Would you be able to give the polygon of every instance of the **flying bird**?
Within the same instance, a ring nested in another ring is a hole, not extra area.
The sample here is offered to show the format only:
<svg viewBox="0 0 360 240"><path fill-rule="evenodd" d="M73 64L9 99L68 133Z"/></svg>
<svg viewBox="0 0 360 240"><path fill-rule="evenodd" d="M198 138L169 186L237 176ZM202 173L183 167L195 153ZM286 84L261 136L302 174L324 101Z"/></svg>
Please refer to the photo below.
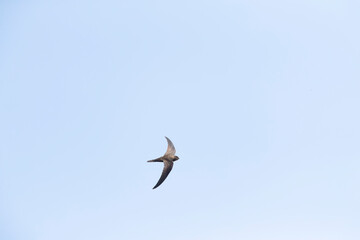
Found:
<svg viewBox="0 0 360 240"><path fill-rule="evenodd" d="M160 178L157 183L153 188L154 189L161 185L167 177L171 171L173 166L173 162L178 160L180 158L177 156L175 156L176 151L174 146L170 139L166 137L165 137L168 143L167 151L166 152L163 156L156 159L147 161L148 162L163 162L164 164L164 166L161 177Z"/></svg>

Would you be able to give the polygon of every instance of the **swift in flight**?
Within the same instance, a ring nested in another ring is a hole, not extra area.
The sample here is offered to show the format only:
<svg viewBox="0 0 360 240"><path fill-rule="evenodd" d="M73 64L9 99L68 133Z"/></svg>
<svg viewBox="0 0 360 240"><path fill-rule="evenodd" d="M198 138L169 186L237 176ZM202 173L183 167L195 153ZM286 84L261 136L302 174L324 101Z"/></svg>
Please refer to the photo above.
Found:
<svg viewBox="0 0 360 240"><path fill-rule="evenodd" d="M161 177L160 178L157 183L153 188L154 189L161 185L167 177L172 169L173 165L173 162L178 160L180 158L177 156L175 156L176 151L174 146L170 139L166 137L165 137L168 143L168 147L166 152L163 156L156 159L147 161L148 162L163 162L164 164L164 166Z"/></svg>

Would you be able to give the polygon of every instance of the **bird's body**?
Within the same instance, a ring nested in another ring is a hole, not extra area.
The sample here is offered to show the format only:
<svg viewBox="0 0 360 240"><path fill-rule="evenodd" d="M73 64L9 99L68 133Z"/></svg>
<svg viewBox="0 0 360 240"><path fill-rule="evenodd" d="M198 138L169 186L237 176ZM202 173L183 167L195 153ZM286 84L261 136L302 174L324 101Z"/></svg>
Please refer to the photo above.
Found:
<svg viewBox="0 0 360 240"><path fill-rule="evenodd" d="M161 185L167 177L171 171L173 166L173 162L178 160L180 158L177 156L175 156L176 151L174 146L170 139L166 137L168 143L168 147L166 152L163 156L153 160L149 160L148 162L163 162L164 164L164 166L162 174L156 185L152 188L154 189Z"/></svg>

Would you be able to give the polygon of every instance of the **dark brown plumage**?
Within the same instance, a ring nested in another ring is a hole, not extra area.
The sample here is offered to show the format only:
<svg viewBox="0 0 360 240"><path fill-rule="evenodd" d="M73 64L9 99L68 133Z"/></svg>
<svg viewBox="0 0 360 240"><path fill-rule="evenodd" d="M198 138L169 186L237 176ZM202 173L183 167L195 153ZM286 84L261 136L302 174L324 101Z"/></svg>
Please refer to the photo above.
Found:
<svg viewBox="0 0 360 240"><path fill-rule="evenodd" d="M170 139L166 137L168 143L168 147L166 152L163 156L156 159L147 161L148 162L163 162L164 164L164 166L161 177L160 178L157 183L153 188L154 189L161 185L167 177L171 171L173 167L173 162L179 159L179 157L177 156L175 156L176 151L174 146Z"/></svg>

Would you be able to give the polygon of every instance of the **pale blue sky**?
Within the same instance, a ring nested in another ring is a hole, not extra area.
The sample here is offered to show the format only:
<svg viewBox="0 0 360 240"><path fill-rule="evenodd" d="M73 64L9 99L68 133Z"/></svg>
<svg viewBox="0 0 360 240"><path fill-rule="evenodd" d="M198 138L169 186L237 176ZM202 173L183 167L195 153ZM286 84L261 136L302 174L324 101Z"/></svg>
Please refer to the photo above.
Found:
<svg viewBox="0 0 360 240"><path fill-rule="evenodd" d="M269 1L110 1L18 1L0 2L0 239L9 240L119 240L157 239L190 240L241 239L256 240L360 240L360 125L360 27L360 2L339 0ZM166 181L157 190L152 190L162 171L162 164L145 162L163 154L166 149L166 135L174 142L179 158Z"/></svg>

